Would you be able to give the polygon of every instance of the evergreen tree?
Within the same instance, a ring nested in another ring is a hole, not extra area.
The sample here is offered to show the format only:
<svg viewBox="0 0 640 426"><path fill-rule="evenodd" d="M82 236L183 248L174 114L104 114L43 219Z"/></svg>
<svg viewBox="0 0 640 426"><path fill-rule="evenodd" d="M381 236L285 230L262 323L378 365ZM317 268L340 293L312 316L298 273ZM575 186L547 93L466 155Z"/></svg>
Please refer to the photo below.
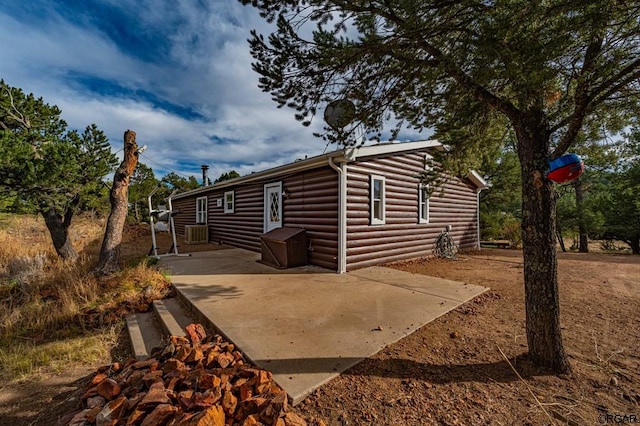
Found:
<svg viewBox="0 0 640 426"><path fill-rule="evenodd" d="M37 98L32 94L26 95L21 89L11 87L2 80L0 84L0 190L14 197L18 211L39 213L43 216L58 256L67 259L74 259L78 256L68 237L68 230L75 212L83 202L91 204L91 198L100 192L103 184L102 179L113 169L118 159L111 153L107 138L95 125L89 125L81 135L76 130L68 130L66 122L60 117L61 112L57 107L46 104L42 98Z"/></svg>
<svg viewBox="0 0 640 426"><path fill-rule="evenodd" d="M603 236L609 239L614 239L622 241L629 245L633 254L640 254L640 129L636 128L627 137L627 144L623 145L620 155L620 161L615 171L609 174L608 192L602 194L599 204L604 215Z"/></svg>
<svg viewBox="0 0 640 426"><path fill-rule="evenodd" d="M391 135L395 137L405 124L419 130L436 126L438 136L467 125L481 136L496 123L503 123L514 132L521 171L522 219L527 336L530 360L559 372L570 371L561 336L557 278L554 184L545 178L549 161L558 158L574 145L580 132L606 115L625 116L637 107L640 88L640 3L613 0L604 6L601 0L556 0L543 2L526 0L445 2L428 0L239 0L257 8L265 19L278 22L276 30L266 38L254 31L249 42L255 70L260 74L259 87L270 93L279 106L294 107L298 119L307 125L325 103L345 97L356 105L353 123L337 131L326 127L324 137L332 141L353 141L358 128L378 139L389 116L399 121ZM475 147L480 139L452 138L449 142L452 152L466 151L469 144Z"/></svg>
<svg viewBox="0 0 640 426"><path fill-rule="evenodd" d="M599 190L609 190L599 185L602 173L612 169L618 160L614 144L609 144L604 136L596 133L589 135L581 135L573 149L575 153L579 154L585 165L584 174L573 182L560 186L557 210L557 218L558 238L561 242L563 233L570 232L577 236L575 248L584 253L588 252L588 239L600 233L603 219L596 202Z"/></svg>
<svg viewBox="0 0 640 426"><path fill-rule="evenodd" d="M181 176L174 172L170 172L161 179L161 182L166 189L165 191L169 191L170 192L177 189L182 192L198 188L200 185L197 180L194 176L190 176L186 178Z"/></svg>
<svg viewBox="0 0 640 426"><path fill-rule="evenodd" d="M138 162L130 181L129 190L129 201L133 206L133 210L136 222L144 221L148 219L148 196L161 182L157 179L156 179L152 168L140 162ZM156 196L152 201L152 203L155 207L158 201Z"/></svg>
<svg viewBox="0 0 640 426"><path fill-rule="evenodd" d="M234 170L231 170L231 171L223 173L214 181L214 184L217 183L232 179L237 178L241 176L239 173Z"/></svg>
<svg viewBox="0 0 640 426"><path fill-rule="evenodd" d="M160 189L154 196L154 201L158 200L154 207L156 209L158 205L167 205L167 198L175 191L176 193L188 191L197 188L201 186L194 176L185 177L181 176L174 172L171 172L160 179Z"/></svg>
<svg viewBox="0 0 640 426"><path fill-rule="evenodd" d="M483 174L490 187L480 193L480 216L481 236L483 240L507 239L517 246L521 244L521 234L520 230L521 216L520 210L521 202L521 196L518 190L521 186L520 166L517 155L512 144L508 144L504 148L500 149L496 155L488 158L479 169Z"/></svg>

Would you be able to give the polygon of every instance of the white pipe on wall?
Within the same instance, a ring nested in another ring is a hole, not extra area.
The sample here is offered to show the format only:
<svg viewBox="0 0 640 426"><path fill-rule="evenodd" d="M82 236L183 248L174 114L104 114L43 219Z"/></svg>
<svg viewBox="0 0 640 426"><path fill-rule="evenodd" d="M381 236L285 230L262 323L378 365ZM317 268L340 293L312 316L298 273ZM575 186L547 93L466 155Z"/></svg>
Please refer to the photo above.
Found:
<svg viewBox="0 0 640 426"><path fill-rule="evenodd" d="M339 179L338 196L339 197L338 210L338 268L337 272L341 274L346 272L346 258L347 236L346 228L347 220L347 167L346 162L342 162L339 167L334 163L332 156L329 159L329 166L335 170L338 174Z"/></svg>

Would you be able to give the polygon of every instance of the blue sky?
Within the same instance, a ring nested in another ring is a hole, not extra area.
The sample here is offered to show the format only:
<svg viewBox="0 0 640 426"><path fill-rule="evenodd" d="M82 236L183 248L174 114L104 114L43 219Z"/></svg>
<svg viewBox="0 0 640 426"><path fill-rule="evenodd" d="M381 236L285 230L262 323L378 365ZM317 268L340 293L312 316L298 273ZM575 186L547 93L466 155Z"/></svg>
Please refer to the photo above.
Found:
<svg viewBox="0 0 640 426"><path fill-rule="evenodd" d="M311 135L322 128L322 120L318 116L310 128L305 128L294 119L292 110L277 108L270 96L257 88L258 75L252 71L247 38L252 27L268 33L269 27L252 8L243 6L237 0L103 0L66 0L62 1L24 0L3 0L0 4L0 75L8 84L43 97L46 102L60 107L71 128L81 129L94 122L107 133L115 152L121 149L123 132L128 128L136 131L138 144L149 146L140 161L152 167L159 177L173 170L183 175L201 176L200 165L209 163L211 179L233 168L244 175L325 151L325 142Z"/></svg>

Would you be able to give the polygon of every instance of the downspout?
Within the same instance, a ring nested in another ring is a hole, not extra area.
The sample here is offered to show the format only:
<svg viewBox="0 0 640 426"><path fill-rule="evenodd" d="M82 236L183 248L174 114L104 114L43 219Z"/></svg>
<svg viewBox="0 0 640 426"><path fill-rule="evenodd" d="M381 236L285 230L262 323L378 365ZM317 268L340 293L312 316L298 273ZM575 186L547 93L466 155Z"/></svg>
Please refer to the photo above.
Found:
<svg viewBox="0 0 640 426"><path fill-rule="evenodd" d="M480 218L480 195L481 191L486 188L478 188L476 191L477 197L476 201L477 215L477 249L479 250L481 249L481 245Z"/></svg>
<svg viewBox="0 0 640 426"><path fill-rule="evenodd" d="M338 268L337 272L341 274L346 272L346 258L347 236L346 230L347 216L347 167L346 162L342 162L339 167L334 162L333 157L329 157L329 166L338 173L339 180L338 193L339 197L338 210Z"/></svg>

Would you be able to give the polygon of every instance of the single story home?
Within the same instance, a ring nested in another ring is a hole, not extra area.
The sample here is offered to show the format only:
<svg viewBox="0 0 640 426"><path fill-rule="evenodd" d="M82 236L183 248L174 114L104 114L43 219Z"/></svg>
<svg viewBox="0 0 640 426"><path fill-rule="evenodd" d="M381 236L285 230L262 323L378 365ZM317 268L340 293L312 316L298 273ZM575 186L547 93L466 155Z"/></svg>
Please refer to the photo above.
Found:
<svg viewBox="0 0 640 426"><path fill-rule="evenodd" d="M479 192L487 185L475 171L462 178L452 177L440 188L430 192L421 179L433 150L443 148L439 141L388 143L342 149L175 195L172 199L173 210L181 212L174 217L176 231L190 241L200 238L254 251L262 251L262 235L279 227L305 229L309 263L341 273L363 267L432 254L437 235L448 225L452 226L451 235L461 249L479 248Z"/></svg>

